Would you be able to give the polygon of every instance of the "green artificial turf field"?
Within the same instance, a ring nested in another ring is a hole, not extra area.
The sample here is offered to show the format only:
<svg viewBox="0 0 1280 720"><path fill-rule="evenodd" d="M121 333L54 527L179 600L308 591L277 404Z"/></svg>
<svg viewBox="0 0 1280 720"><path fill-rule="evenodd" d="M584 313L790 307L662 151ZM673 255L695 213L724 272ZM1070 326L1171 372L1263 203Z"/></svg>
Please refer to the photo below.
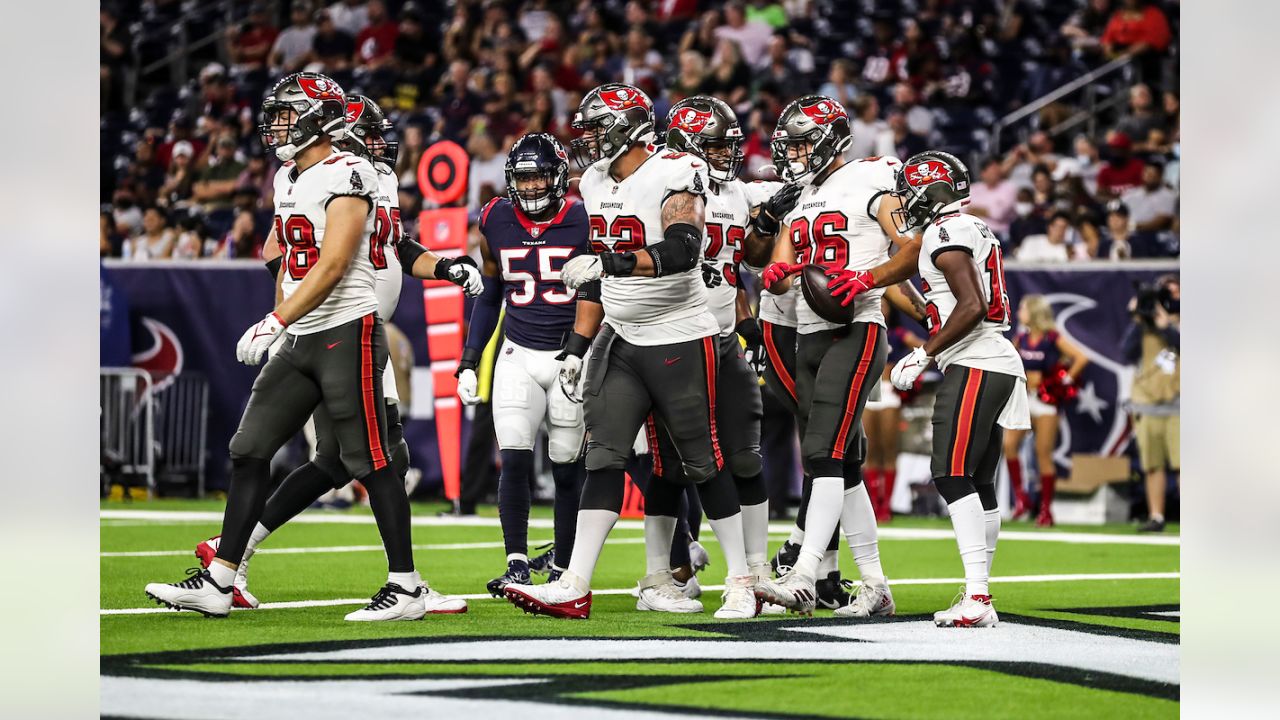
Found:
<svg viewBox="0 0 1280 720"><path fill-rule="evenodd" d="M948 521L898 519L881 530L881 555L897 601L898 617L873 623L841 620L822 610L813 618L785 616L743 621L715 621L724 564L710 531L701 533L713 563L703 574L705 613L679 616L636 611L628 590L645 571L640 523L625 521L613 532L597 569L592 619L576 622L531 616L484 594L484 583L504 569L500 532L491 507L471 524L434 519L430 505L416 506L414 539L419 570L435 590L468 597L469 613L408 623L348 624L342 618L385 582L385 561L369 511L308 512L269 539L252 561L251 588L265 606L217 620L158 608L141 591L146 582L179 580L195 562L193 546L220 529L221 503L212 500L103 504L101 536L102 709L104 716L142 718L370 717L382 713L414 713L417 717L482 718L528 712L587 718L702 717L954 718L959 717L1174 717L1179 711L1179 542L1175 527L1166 536L1135 536L1132 526L1038 530L1025 523L1006 523L995 562L992 590L1002 623L993 629L943 630L931 626L931 613L950 604L962 571ZM531 545L550 540L546 509L535 508ZM770 550L782 542L789 526L775 523ZM847 575L854 568L845 548L840 561Z"/></svg>

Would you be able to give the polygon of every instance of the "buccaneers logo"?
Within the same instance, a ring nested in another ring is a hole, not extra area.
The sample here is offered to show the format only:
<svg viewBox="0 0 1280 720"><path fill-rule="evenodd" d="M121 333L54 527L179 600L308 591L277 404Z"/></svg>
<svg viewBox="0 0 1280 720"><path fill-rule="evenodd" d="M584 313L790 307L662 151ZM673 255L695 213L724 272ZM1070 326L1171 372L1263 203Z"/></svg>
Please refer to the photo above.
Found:
<svg viewBox="0 0 1280 720"><path fill-rule="evenodd" d="M301 89L309 98L320 100L344 100L341 88L331 80L321 77L314 78L302 77L297 80Z"/></svg>
<svg viewBox="0 0 1280 720"><path fill-rule="evenodd" d="M837 102L823 99L809 105L800 105L799 109L817 125L825 125L842 118L847 119L847 115L843 108Z"/></svg>
<svg viewBox="0 0 1280 720"><path fill-rule="evenodd" d="M600 97L606 106L613 110L620 111L635 107L648 108L649 104L647 98L638 90L628 87L623 87L600 92Z"/></svg>
<svg viewBox="0 0 1280 720"><path fill-rule="evenodd" d="M674 123L675 127L693 133L698 133L704 130L712 119L712 114L708 111L701 111L692 107L688 107L680 110L676 115Z"/></svg>
<svg viewBox="0 0 1280 720"><path fill-rule="evenodd" d="M346 124L354 124L361 114L364 108L364 102L357 99L355 100L349 100L346 105L345 120Z"/></svg>
<svg viewBox="0 0 1280 720"><path fill-rule="evenodd" d="M949 168L944 163L934 160L927 160L916 165L906 167L905 171L908 184L915 186L925 186L935 182L945 182L954 187L954 182L950 174Z"/></svg>

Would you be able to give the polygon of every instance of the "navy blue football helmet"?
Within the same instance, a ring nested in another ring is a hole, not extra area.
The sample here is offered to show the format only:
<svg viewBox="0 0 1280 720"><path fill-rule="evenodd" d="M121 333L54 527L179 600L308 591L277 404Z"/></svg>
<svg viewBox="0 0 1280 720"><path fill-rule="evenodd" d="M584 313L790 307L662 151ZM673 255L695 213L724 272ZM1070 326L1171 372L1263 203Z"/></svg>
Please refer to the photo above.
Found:
<svg viewBox="0 0 1280 720"><path fill-rule="evenodd" d="M518 139L510 150L505 168L508 197L518 208L527 213L539 214L551 207L566 194L568 187L568 155L559 141L548 133L534 133L525 135ZM523 180L524 188L519 186Z"/></svg>

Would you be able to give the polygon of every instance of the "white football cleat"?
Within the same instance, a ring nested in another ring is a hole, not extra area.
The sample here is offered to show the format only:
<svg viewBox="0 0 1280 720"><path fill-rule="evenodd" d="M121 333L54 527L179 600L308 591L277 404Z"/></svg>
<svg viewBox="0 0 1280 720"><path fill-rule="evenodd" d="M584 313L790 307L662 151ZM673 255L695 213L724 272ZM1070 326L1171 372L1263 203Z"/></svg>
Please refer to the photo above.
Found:
<svg viewBox="0 0 1280 720"><path fill-rule="evenodd" d="M571 619L588 619L590 615L592 596L590 591L584 592L578 589L572 581L570 573L565 572L558 581L536 585L508 584L503 590L507 600L527 613L546 615L552 617Z"/></svg>
<svg viewBox="0 0 1280 720"><path fill-rule="evenodd" d="M697 600L702 594L702 589L696 575L690 577L688 581L683 583L673 579L674 584L683 593L685 597Z"/></svg>
<svg viewBox="0 0 1280 720"><path fill-rule="evenodd" d="M771 566L767 563L759 563L751 566L750 570L755 579L755 585L771 579ZM758 615L781 615L786 613L786 608L757 598L758 606Z"/></svg>
<svg viewBox="0 0 1280 720"><path fill-rule="evenodd" d="M710 562L710 556L704 547L696 540L689 541L689 549L690 563L695 573L700 572L709 566Z"/></svg>
<svg viewBox="0 0 1280 720"><path fill-rule="evenodd" d="M219 587L212 579L208 570L199 568L194 568L189 571L189 577L185 580L173 584L155 583L147 584L144 589L146 594L158 603L176 610L192 610L208 617L227 617L232 607L232 587Z"/></svg>
<svg viewBox="0 0 1280 720"><path fill-rule="evenodd" d="M873 584L863 583L857 588L855 596L851 598L848 604L835 610L834 615L839 617L856 618L865 618L877 616L890 617L896 614L896 606L887 583Z"/></svg>
<svg viewBox="0 0 1280 720"><path fill-rule="evenodd" d="M430 588L424 583L419 586L423 592L423 601L425 614L461 614L468 612L468 606L465 599L446 596Z"/></svg>
<svg viewBox="0 0 1280 720"><path fill-rule="evenodd" d="M814 580L793 571L776 580L760 580L755 587L755 596L761 600L783 606L791 611L805 615L812 615L816 606L816 589Z"/></svg>
<svg viewBox="0 0 1280 720"><path fill-rule="evenodd" d="M714 617L718 619L749 619L757 616L759 607L753 591L756 580L752 575L728 576L725 581L725 588L722 594L722 607L715 612Z"/></svg>
<svg viewBox="0 0 1280 720"><path fill-rule="evenodd" d="M354 622L420 620L425 614L424 597L426 593L424 586L416 586L412 592L395 583L387 582L372 598L368 605L345 616L345 620Z"/></svg>
<svg viewBox="0 0 1280 720"><path fill-rule="evenodd" d="M965 595L963 589L960 595L948 609L935 613L934 618L935 624L939 627L992 627L998 623L998 616L992 604L992 599L990 595Z"/></svg>
<svg viewBox="0 0 1280 720"><path fill-rule="evenodd" d="M247 572L248 564L254 550L247 548L237 571L232 590L233 599L232 608L253 609L259 606L259 600L247 590ZM220 535L208 539L198 544L195 550L195 554L204 568L208 568L215 557L220 544Z"/></svg>
<svg viewBox="0 0 1280 720"><path fill-rule="evenodd" d="M675 585L670 570L664 570L649 575L639 581L639 594L635 608L640 611L652 611L676 613L698 613L703 611L703 604L699 601L688 597Z"/></svg>

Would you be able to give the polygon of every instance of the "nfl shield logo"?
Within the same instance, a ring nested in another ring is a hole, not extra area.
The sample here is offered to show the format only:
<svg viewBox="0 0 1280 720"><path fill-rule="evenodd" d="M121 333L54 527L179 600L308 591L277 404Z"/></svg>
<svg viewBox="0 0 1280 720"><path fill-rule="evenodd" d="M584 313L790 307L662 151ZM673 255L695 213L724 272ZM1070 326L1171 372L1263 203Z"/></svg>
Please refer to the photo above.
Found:
<svg viewBox="0 0 1280 720"><path fill-rule="evenodd" d="M530 235L535 238L540 234L541 228L534 226L530 231Z"/></svg>

